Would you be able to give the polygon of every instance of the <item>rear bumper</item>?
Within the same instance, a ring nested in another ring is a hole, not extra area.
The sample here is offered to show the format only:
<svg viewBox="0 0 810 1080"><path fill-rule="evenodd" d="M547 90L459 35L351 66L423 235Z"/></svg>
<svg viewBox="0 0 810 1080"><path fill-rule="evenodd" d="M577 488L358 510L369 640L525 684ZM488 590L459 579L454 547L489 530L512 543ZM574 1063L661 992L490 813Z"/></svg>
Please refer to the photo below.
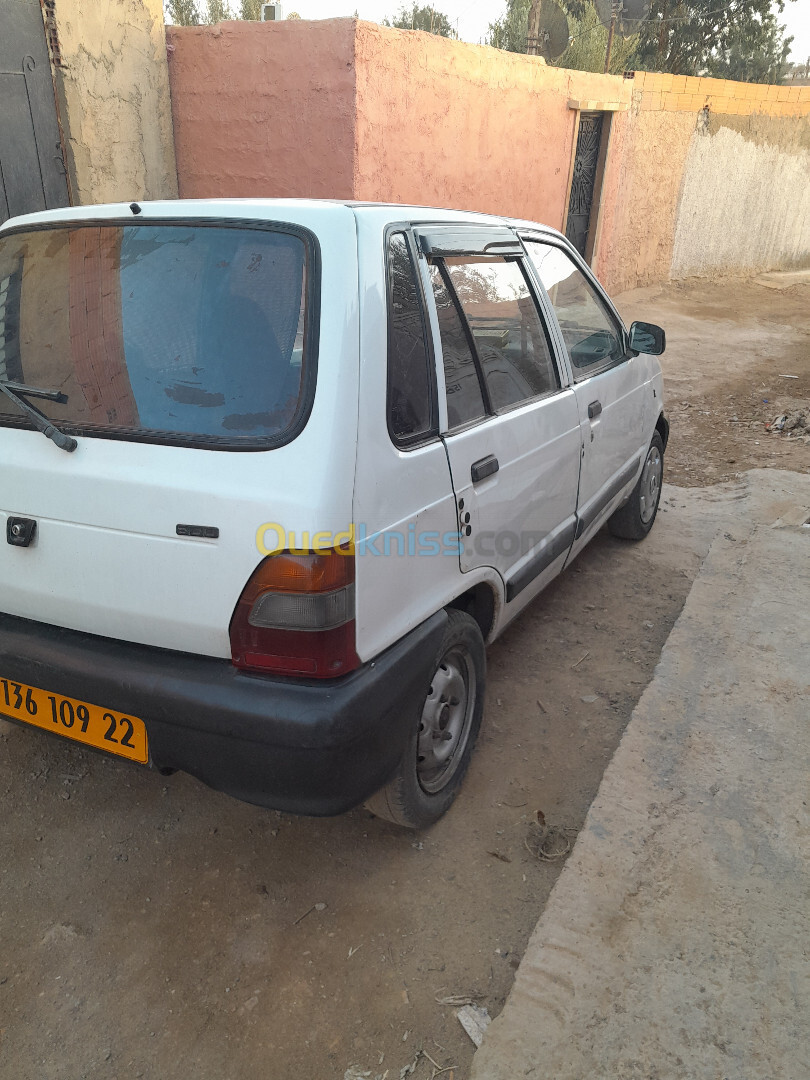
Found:
<svg viewBox="0 0 810 1080"><path fill-rule="evenodd" d="M151 764L156 768L186 771L212 787L249 802L295 813L318 815L337 814L354 807L383 785L396 767L419 713L446 620L444 612L439 612L364 667L336 681L306 681L242 674L227 660L197 656L107 639L0 614L0 676L142 718L147 728Z"/></svg>

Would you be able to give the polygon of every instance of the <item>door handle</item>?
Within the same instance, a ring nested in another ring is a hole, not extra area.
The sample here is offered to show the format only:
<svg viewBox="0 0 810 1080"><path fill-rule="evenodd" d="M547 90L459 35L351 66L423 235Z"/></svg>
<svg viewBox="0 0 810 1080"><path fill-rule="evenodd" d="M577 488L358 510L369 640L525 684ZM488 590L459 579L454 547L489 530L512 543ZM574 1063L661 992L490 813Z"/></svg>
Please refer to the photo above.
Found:
<svg viewBox="0 0 810 1080"><path fill-rule="evenodd" d="M499 463L497 459L494 455L489 455L472 464L471 469L471 479L474 484L493 474L499 470Z"/></svg>
<svg viewBox="0 0 810 1080"><path fill-rule="evenodd" d="M592 420L598 417L602 412L602 405L600 401L597 400L592 402L588 405L588 417Z"/></svg>

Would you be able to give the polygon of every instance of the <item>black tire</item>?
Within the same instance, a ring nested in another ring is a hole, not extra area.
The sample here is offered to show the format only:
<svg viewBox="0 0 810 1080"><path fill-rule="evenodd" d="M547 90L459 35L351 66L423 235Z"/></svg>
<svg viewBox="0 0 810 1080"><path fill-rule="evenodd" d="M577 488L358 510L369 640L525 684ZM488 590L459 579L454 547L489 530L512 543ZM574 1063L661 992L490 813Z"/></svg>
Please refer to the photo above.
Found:
<svg viewBox="0 0 810 1080"><path fill-rule="evenodd" d="M640 477L627 502L614 512L608 523L611 533L617 537L633 540L642 540L650 531L656 518L660 499L664 465L664 447L660 434L656 431L652 438Z"/></svg>
<svg viewBox="0 0 810 1080"><path fill-rule="evenodd" d="M442 641L437 651L431 682L426 689L424 702L418 716L414 717L413 729L403 756L394 774L385 786L366 801L366 807L376 816L411 829L425 828L439 819L453 802L465 775L480 727L483 710L486 669L484 642L479 626L468 613L448 608L448 619Z"/></svg>

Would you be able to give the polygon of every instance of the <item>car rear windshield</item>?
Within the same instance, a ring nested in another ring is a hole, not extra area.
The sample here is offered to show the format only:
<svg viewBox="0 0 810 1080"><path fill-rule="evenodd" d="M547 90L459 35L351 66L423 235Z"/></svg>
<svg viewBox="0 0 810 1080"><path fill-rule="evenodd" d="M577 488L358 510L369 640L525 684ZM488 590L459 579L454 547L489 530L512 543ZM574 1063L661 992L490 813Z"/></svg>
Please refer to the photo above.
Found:
<svg viewBox="0 0 810 1080"><path fill-rule="evenodd" d="M287 441L305 419L314 376L314 239L292 228L137 223L70 226L15 232L0 237L0 379L60 391L68 397L65 404L35 399L35 404L63 430L77 434L149 440L217 448L252 449ZM28 426L31 422L0 394L0 424Z"/></svg>

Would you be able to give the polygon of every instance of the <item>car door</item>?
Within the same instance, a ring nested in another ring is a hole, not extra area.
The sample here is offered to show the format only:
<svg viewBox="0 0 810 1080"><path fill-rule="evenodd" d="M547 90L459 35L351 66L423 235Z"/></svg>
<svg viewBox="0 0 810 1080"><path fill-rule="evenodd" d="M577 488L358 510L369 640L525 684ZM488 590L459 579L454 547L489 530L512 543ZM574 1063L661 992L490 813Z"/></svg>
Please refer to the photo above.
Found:
<svg viewBox="0 0 810 1080"><path fill-rule="evenodd" d="M629 351L625 329L597 282L569 246L560 240L522 235L523 242L553 308L571 366L582 434L582 458L577 515L577 549L585 544L618 505L638 475L644 451L645 368L643 362Z"/></svg>
<svg viewBox="0 0 810 1080"><path fill-rule="evenodd" d="M418 231L432 309L446 411L442 435L449 460L462 537L459 563L464 573L486 566L495 568L504 580L507 604L530 597L561 568L574 537L580 450L579 420L574 392L558 366L521 246L511 229L433 228Z"/></svg>

